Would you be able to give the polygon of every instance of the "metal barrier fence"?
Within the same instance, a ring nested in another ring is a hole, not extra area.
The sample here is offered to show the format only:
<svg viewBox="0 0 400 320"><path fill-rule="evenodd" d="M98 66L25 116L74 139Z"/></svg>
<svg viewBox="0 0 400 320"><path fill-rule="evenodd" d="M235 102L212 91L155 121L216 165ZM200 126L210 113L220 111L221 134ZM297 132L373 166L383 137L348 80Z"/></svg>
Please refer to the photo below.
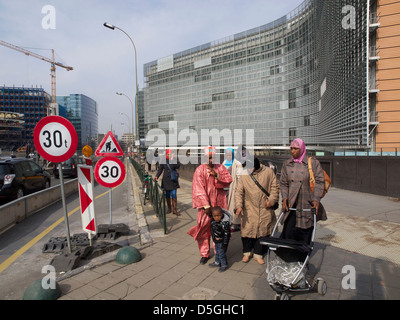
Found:
<svg viewBox="0 0 400 320"><path fill-rule="evenodd" d="M153 207L156 214L160 222L163 227L164 233L165 234L167 233L166 214L166 206L165 193L162 189L158 182L154 182L153 179L149 179L147 183L148 183L148 198ZM132 164L136 171L140 179L142 186L142 190L144 190L144 186L145 180L149 175L142 167L142 166L133 159L130 159Z"/></svg>

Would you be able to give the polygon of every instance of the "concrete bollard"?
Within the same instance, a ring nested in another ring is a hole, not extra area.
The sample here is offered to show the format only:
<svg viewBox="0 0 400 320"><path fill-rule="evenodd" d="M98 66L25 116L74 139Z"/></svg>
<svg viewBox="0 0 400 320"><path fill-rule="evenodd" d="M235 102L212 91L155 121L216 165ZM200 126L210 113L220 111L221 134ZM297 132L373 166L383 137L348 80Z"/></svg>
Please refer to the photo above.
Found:
<svg viewBox="0 0 400 320"><path fill-rule="evenodd" d="M23 300L57 300L61 295L61 289L58 283L55 283L56 285L54 289L50 288L47 289L43 288L42 281L42 279L41 279L34 281L25 291L23 296Z"/></svg>
<svg viewBox="0 0 400 320"><path fill-rule="evenodd" d="M130 246L126 246L126 247L121 248L118 252L116 256L116 262L122 264L126 264L135 263L141 260L141 255L139 251L135 248Z"/></svg>

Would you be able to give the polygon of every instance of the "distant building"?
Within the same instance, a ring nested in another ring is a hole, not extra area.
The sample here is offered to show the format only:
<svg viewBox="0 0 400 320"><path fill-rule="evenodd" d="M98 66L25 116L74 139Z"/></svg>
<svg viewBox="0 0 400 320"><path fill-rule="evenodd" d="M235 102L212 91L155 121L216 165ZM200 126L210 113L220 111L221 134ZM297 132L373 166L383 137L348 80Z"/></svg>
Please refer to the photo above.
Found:
<svg viewBox="0 0 400 320"><path fill-rule="evenodd" d="M33 146L33 132L36 125L41 119L47 116L47 112L50 102L50 95L41 88L9 87L4 86L0 88L0 112L7 113L23 114L24 123L22 125L21 121L14 121L15 126L11 125L8 127L7 132L3 132L0 138L0 143L6 151L6 149L12 150L25 145Z"/></svg>
<svg viewBox="0 0 400 320"><path fill-rule="evenodd" d="M144 92L145 91L141 90L139 91L138 92L138 112L139 132L139 137L140 139L144 139L145 137L146 129L145 131L144 114Z"/></svg>
<svg viewBox="0 0 400 320"><path fill-rule="evenodd" d="M63 107L65 108L66 118L72 123L76 130L78 135L78 143L77 152L79 155L82 151L82 148L87 144L91 146L94 151L97 147L96 142L97 142L98 126L98 115L97 102L83 94L71 94L68 96L57 96L56 100L60 107L60 111Z"/></svg>

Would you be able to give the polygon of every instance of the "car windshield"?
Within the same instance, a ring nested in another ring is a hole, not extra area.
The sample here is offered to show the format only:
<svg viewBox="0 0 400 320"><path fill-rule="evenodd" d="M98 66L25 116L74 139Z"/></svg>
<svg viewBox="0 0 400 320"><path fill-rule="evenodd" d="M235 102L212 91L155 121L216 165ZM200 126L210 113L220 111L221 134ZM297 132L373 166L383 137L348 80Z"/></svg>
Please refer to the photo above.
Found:
<svg viewBox="0 0 400 320"><path fill-rule="evenodd" d="M8 165L6 164L0 164L0 175L5 175L10 173L10 169Z"/></svg>

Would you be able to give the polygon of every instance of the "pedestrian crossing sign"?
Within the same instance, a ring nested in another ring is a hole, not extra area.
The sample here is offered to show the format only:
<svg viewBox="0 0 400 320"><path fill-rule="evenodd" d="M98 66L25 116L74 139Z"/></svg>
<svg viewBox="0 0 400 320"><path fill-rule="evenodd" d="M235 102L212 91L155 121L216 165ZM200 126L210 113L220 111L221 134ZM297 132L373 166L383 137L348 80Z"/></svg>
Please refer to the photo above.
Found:
<svg viewBox="0 0 400 320"><path fill-rule="evenodd" d="M95 153L96 156L123 156L124 153L121 148L111 131L109 131L103 139L96 150Z"/></svg>

